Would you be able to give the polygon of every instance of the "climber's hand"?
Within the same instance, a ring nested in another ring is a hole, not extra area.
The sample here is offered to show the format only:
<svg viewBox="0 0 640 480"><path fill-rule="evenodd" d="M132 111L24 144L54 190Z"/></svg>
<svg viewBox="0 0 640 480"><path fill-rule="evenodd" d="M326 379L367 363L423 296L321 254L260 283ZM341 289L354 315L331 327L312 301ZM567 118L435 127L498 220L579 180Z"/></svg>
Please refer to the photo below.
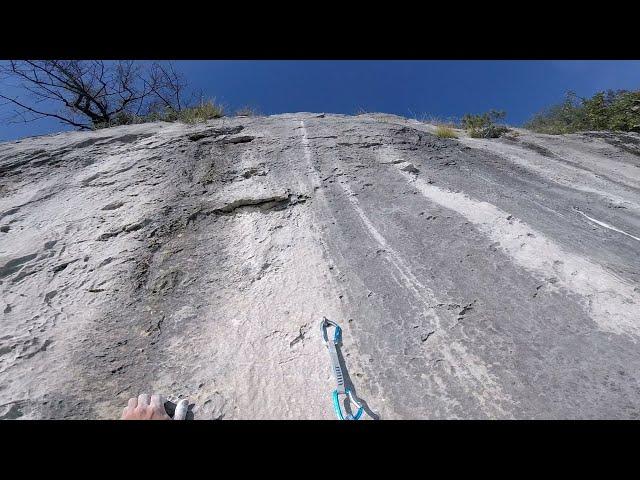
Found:
<svg viewBox="0 0 640 480"><path fill-rule="evenodd" d="M164 399L159 395L140 394L137 398L130 398L128 402L128 406L124 408L121 419L126 420L171 420L171 418L166 412L164 406Z"/></svg>

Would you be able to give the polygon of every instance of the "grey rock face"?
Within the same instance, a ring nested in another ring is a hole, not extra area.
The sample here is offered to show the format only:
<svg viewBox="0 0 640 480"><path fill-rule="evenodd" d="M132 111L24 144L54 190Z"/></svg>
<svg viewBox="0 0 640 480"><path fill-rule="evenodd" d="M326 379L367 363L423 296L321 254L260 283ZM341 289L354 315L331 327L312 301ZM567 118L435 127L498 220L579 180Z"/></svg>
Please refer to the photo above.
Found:
<svg viewBox="0 0 640 480"><path fill-rule="evenodd" d="M391 115L340 115L301 113L266 117L224 118L196 126L160 123L120 127L88 133L68 133L0 144L0 288L3 313L0 331L0 418L118 418L127 398L148 391L191 400L193 418L333 418L331 365L317 325L324 316L344 327L342 351L349 381L372 412L384 418L632 418L640 417L640 160L637 134L537 135L518 130L500 139L439 139L432 134L433 126Z"/></svg>

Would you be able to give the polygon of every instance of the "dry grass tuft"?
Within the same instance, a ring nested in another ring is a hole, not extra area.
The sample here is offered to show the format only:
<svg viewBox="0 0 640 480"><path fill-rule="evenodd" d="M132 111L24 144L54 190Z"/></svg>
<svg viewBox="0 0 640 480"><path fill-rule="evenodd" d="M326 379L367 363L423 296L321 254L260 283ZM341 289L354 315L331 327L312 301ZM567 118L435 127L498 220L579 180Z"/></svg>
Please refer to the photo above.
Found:
<svg viewBox="0 0 640 480"><path fill-rule="evenodd" d="M435 132L436 136L440 137L441 138L458 138L456 133L455 132L452 127L442 125L438 125Z"/></svg>

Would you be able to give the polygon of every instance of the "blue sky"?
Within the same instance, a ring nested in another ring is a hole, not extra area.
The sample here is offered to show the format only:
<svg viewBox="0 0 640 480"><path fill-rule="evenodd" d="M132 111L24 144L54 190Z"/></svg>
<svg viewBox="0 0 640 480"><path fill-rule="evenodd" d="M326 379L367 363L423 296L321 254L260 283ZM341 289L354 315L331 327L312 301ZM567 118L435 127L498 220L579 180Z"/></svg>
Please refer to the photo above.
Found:
<svg viewBox="0 0 640 480"><path fill-rule="evenodd" d="M408 116L432 115L441 117L462 116L465 112L478 113L493 108L507 111L507 124L520 125L542 108L561 101L566 90L573 90L583 97L608 88L640 89L640 61L331 61L265 61L177 61L177 65L194 87L227 106L231 112L244 105L254 106L266 114L303 111L352 114L360 110L385 112ZM28 136L57 132L66 128L55 121L42 120L27 124L9 125L0 122L0 142ZM0 118L6 118L6 107L0 107Z"/></svg>

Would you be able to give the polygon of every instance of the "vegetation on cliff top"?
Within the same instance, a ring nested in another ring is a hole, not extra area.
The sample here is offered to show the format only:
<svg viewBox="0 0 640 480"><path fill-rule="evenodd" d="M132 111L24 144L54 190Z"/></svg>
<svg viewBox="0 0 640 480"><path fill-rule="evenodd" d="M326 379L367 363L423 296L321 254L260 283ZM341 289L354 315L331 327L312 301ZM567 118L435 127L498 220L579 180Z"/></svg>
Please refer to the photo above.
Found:
<svg viewBox="0 0 640 480"><path fill-rule="evenodd" d="M572 92L568 92L563 102L552 106L535 115L524 127L535 132L551 134L562 134L586 131L599 131L606 130L627 132L631 131L640 132L640 90L635 91L617 90L600 91L589 98L583 98Z"/></svg>

